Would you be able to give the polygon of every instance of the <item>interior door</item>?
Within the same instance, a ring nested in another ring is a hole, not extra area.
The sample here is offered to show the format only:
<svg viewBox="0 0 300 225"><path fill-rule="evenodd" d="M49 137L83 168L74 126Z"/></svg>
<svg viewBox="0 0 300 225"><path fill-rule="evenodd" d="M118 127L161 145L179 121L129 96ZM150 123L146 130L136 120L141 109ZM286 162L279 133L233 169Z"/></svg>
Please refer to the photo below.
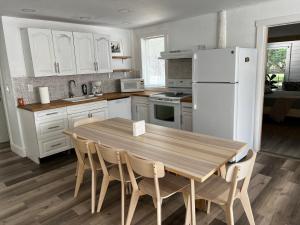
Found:
<svg viewBox="0 0 300 225"><path fill-rule="evenodd" d="M6 142L9 141L9 137L8 132L6 120L4 108L2 97L1 88L0 89L0 125L1 123L0 128L0 143Z"/></svg>
<svg viewBox="0 0 300 225"><path fill-rule="evenodd" d="M236 101L235 96L236 94L237 84L207 83L193 83L193 131L199 133L210 135L222 138L233 139L235 138L235 130L236 124L235 113Z"/></svg>
<svg viewBox="0 0 300 225"><path fill-rule="evenodd" d="M52 30L53 39L55 54L56 62L58 63L57 66L58 74L61 75L72 75L76 74L76 70L75 53L73 36L72 32L60 31L56 31Z"/></svg>
<svg viewBox="0 0 300 225"><path fill-rule="evenodd" d="M111 50L109 37L107 36L102 35L98 34L94 34L95 52L96 63L97 68L97 72L101 73L105 73L112 72L111 57Z"/></svg>
<svg viewBox="0 0 300 225"><path fill-rule="evenodd" d="M94 48L94 41L93 34L91 33L85 33L75 32L73 33L74 37L74 41L75 51L76 61L77 73L80 74L84 74L95 73L96 71Z"/></svg>
<svg viewBox="0 0 300 225"><path fill-rule="evenodd" d="M51 30L47 29L43 29L30 28L28 31L29 40L32 58L34 73L35 77L45 76L49 76L54 75L56 74L54 62L55 64L55 60L54 49Z"/></svg>

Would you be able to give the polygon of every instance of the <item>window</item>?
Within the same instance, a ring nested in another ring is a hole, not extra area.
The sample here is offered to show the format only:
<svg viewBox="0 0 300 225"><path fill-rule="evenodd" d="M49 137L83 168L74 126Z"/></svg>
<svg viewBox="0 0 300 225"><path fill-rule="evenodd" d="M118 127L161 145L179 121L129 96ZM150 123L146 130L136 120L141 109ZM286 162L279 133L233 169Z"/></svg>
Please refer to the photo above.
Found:
<svg viewBox="0 0 300 225"><path fill-rule="evenodd" d="M152 86L150 87L157 86L165 86L165 61L160 59L159 60L160 54L161 52L165 51L165 40L164 36L159 36L155 37L145 38L141 39L142 59L142 71L143 77L145 81L145 86Z"/></svg>
<svg viewBox="0 0 300 225"><path fill-rule="evenodd" d="M281 89L282 87L283 82L288 78L289 68L290 55L289 46L285 45L275 44L270 44L267 50L267 70L266 72L272 80L277 88Z"/></svg>

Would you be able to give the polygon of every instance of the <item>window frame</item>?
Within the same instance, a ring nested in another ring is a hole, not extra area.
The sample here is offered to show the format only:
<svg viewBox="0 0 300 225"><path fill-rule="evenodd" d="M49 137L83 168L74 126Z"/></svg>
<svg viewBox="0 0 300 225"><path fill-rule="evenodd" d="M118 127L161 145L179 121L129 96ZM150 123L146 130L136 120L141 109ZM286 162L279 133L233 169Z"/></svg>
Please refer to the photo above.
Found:
<svg viewBox="0 0 300 225"><path fill-rule="evenodd" d="M166 51L168 42L167 40L168 38L167 34L163 33L159 33L159 34L146 35L142 37L140 37L140 42L141 64L141 71L142 79L143 77L146 81L145 76L145 70L144 65L145 65L144 61L146 57L145 55L145 51L144 51L146 40L163 37L164 39L164 51ZM146 88L155 87L165 87L166 85L167 67L167 62L165 62L165 80L164 85L158 85L152 86L154 85L148 85L145 81L145 86Z"/></svg>

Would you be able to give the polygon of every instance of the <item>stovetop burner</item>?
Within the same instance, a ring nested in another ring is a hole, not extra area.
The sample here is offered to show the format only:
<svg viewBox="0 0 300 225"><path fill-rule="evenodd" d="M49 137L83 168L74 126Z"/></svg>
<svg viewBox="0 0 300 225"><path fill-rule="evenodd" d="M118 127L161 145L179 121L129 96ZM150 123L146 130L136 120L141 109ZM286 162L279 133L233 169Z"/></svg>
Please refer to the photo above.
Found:
<svg viewBox="0 0 300 225"><path fill-rule="evenodd" d="M150 95L150 100L163 101L169 102L171 101L176 102L180 102L180 98L181 99L185 97L191 96L191 94L189 94L181 92L162 92L164 93L155 94L151 96Z"/></svg>

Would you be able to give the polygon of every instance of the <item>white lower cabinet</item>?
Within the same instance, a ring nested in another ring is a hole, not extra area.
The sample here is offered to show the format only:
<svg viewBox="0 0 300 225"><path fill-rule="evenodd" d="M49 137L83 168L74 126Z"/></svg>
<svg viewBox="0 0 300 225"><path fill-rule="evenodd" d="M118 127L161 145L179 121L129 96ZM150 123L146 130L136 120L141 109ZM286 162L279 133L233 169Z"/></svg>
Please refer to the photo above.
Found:
<svg viewBox="0 0 300 225"><path fill-rule="evenodd" d="M149 108L148 97L133 96L132 99L132 119L137 121L141 120L145 120L146 123L149 123Z"/></svg>
<svg viewBox="0 0 300 225"><path fill-rule="evenodd" d="M127 98L112 100L108 101L108 108L109 118L119 117L122 118L131 120L131 98L129 97Z"/></svg>
<svg viewBox="0 0 300 225"><path fill-rule="evenodd" d="M72 148L72 144L69 137L64 134L63 131L68 128L72 128L75 121L85 118L92 117L98 117L104 119L108 118L107 107L107 101L96 102L83 104L55 109L39 111L40 112L32 112L20 109L19 111L22 123L24 141L27 157L37 163L40 163L40 159Z"/></svg>
<svg viewBox="0 0 300 225"><path fill-rule="evenodd" d="M181 128L182 130L191 131L193 130L192 113L193 109L192 108L192 103L182 103L181 108L181 113L182 117L181 122Z"/></svg>

